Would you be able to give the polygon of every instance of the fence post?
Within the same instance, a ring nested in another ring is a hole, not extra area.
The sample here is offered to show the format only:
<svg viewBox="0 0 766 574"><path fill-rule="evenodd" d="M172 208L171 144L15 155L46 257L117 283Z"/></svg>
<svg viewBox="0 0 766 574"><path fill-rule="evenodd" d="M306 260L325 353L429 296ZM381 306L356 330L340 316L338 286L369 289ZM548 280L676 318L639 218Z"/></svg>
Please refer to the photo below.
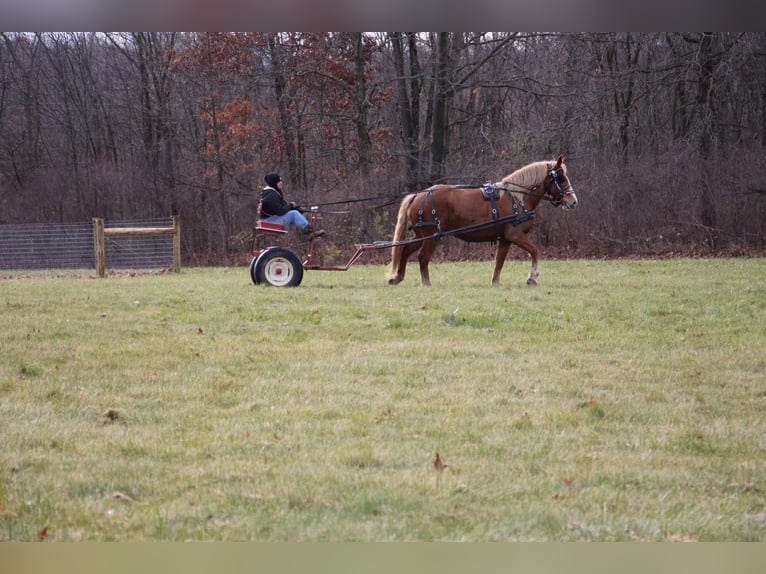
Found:
<svg viewBox="0 0 766 574"><path fill-rule="evenodd" d="M96 270L99 277L103 278L106 274L105 245L104 222L103 218L93 218L94 247Z"/></svg>
<svg viewBox="0 0 766 574"><path fill-rule="evenodd" d="M173 226L174 230L173 237L173 272L180 272L181 266L181 244L180 221L178 216L174 215L173 218Z"/></svg>

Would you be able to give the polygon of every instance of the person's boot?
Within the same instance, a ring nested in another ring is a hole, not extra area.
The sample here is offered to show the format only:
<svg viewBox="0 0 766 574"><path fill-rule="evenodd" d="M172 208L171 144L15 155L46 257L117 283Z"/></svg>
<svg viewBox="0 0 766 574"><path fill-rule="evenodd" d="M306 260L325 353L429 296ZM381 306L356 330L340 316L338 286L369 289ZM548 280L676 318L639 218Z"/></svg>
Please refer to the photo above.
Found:
<svg viewBox="0 0 766 574"><path fill-rule="evenodd" d="M312 240L320 237L325 234L325 230L320 230L314 231L310 225L302 231L307 240L311 241Z"/></svg>

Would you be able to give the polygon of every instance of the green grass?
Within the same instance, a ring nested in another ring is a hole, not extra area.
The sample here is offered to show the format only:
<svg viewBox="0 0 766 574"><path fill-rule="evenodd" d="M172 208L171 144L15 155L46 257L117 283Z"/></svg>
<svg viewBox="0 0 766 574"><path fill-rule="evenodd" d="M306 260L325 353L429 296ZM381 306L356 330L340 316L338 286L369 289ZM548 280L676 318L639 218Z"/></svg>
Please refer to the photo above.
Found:
<svg viewBox="0 0 766 574"><path fill-rule="evenodd" d="M185 270L180 274L106 278L34 276L0 281L0 540L36 541L45 527L47 540L468 541L667 541L766 541L766 294L766 258L694 260L544 261L538 288L524 285L529 263L508 261L500 288L490 287L491 262L433 264L431 289L418 285L416 265L399 287L386 286L383 266L354 266L346 273L307 272L301 288L285 289L252 286L247 268ZM437 450L449 467L438 473L432 463Z"/></svg>

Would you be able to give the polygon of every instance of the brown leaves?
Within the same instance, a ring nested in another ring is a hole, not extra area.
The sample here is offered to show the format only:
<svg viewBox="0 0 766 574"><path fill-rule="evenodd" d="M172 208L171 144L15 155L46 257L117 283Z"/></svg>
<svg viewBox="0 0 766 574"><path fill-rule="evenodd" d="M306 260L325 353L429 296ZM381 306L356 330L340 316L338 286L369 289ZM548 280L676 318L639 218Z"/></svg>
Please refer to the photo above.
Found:
<svg viewBox="0 0 766 574"><path fill-rule="evenodd" d="M563 476L562 481L567 488L571 489L574 484L574 478L569 476ZM558 491L551 497L555 500L562 500L568 496L564 493Z"/></svg>
<svg viewBox="0 0 766 574"><path fill-rule="evenodd" d="M128 495L121 492L117 492L113 493L113 498L118 501L123 503L124 504L129 505L133 504L134 500L129 496Z"/></svg>
<svg viewBox="0 0 766 574"><path fill-rule="evenodd" d="M440 483L444 470L449 467L440 456L440 454L436 451L435 458L432 463L433 467L436 472L436 478L435 485L437 489L440 485Z"/></svg>
<svg viewBox="0 0 766 574"><path fill-rule="evenodd" d="M103 424L109 424L119 422L121 419L121 414L118 410L113 408L108 408L102 415Z"/></svg>
<svg viewBox="0 0 766 574"><path fill-rule="evenodd" d="M668 534L667 539L670 542L698 542L698 537L696 534L687 532L681 533L674 533L672 532Z"/></svg>

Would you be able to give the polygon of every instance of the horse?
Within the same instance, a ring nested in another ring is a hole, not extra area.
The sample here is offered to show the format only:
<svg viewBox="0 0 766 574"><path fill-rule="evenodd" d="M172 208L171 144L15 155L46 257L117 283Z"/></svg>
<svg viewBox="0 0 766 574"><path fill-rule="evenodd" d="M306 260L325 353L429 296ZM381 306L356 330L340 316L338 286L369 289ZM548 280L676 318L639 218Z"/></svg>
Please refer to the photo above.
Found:
<svg viewBox="0 0 766 574"><path fill-rule="evenodd" d="M494 272L491 283L497 286L510 245L514 244L530 254L532 262L527 284L533 286L538 284L540 252L527 236L534 226L534 211L542 199L548 200L555 207L574 209L579 202L568 176L563 155L555 161L539 161L531 163L513 172L498 182L486 184L480 187L440 184L404 197L399 208L392 244L392 258L387 270L388 283L395 286L404 279L407 261L411 255L420 250L418 257L422 285L430 286L428 265L440 237L454 235L466 242L497 242ZM414 239L405 240L408 228L414 230Z"/></svg>

